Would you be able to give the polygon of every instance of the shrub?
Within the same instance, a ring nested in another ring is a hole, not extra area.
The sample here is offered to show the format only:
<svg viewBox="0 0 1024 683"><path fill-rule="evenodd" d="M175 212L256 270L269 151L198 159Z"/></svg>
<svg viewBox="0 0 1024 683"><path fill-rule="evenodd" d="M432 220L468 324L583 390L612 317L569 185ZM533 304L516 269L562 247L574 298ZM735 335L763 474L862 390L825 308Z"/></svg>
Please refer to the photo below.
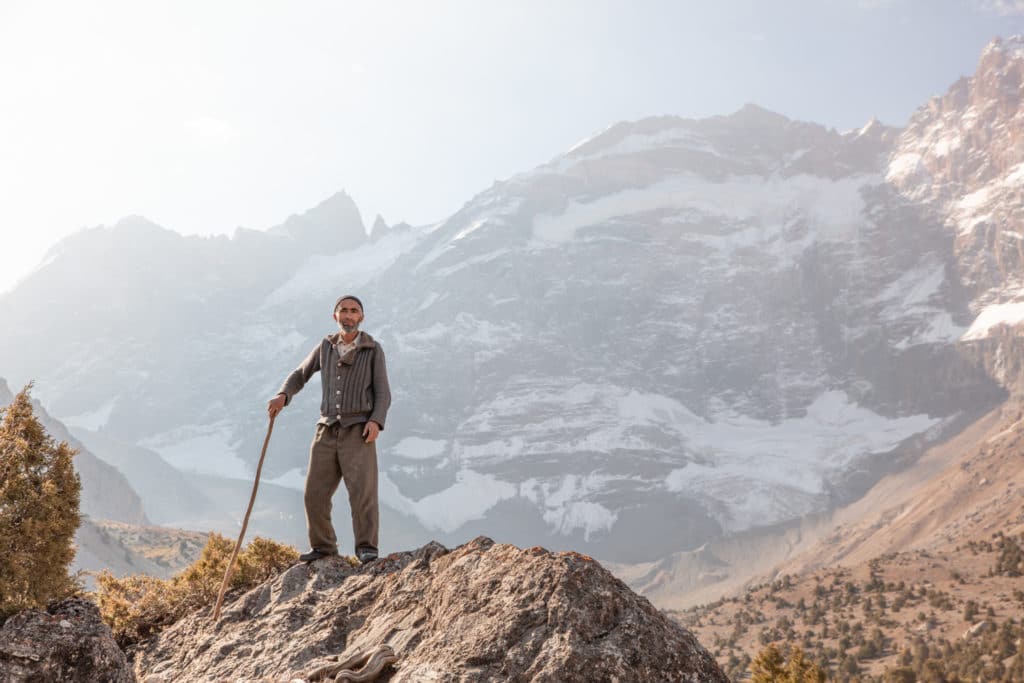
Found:
<svg viewBox="0 0 1024 683"><path fill-rule="evenodd" d="M769 645L760 652L750 665L751 679L754 683L825 683L826 675L820 665L808 659L801 648L794 646L789 649L788 658L784 658L782 654L775 645Z"/></svg>
<svg viewBox="0 0 1024 683"><path fill-rule="evenodd" d="M1014 577L1020 577L1024 572L1024 552L1014 538L1000 535L997 541L997 546L1000 550L1000 554L992 571L993 574Z"/></svg>
<svg viewBox="0 0 1024 683"><path fill-rule="evenodd" d="M215 603L234 543L220 534L211 533L199 558L191 565L168 580L138 575L118 578L105 571L97 576L99 605L102 617L111 628L118 642L122 647L153 635L190 613ZM258 536L239 553L228 591L245 591L262 583L297 561L298 553L294 548Z"/></svg>
<svg viewBox="0 0 1024 683"><path fill-rule="evenodd" d="M71 463L75 452L66 442L56 443L35 417L31 404L29 383L7 408L0 410L0 548L0 622L15 612L30 608L42 608L50 601L71 595L80 588L75 579L68 575L68 568L74 556L73 537L79 525L80 480Z"/></svg>
<svg viewBox="0 0 1024 683"><path fill-rule="evenodd" d="M775 645L769 645L756 656L750 666L753 683L774 683L778 681L782 681L785 675L785 662L781 653Z"/></svg>

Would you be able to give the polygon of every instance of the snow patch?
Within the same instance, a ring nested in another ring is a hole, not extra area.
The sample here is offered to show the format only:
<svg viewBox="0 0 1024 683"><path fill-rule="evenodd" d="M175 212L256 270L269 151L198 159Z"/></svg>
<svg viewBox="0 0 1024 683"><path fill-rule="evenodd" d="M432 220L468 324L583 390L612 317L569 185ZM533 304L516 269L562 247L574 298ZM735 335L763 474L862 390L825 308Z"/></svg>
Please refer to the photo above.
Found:
<svg viewBox="0 0 1024 683"><path fill-rule="evenodd" d="M900 351L916 345L941 343L945 344L952 343L962 338L968 328L955 324L949 312L941 311L932 318L924 329L908 338L899 341L892 346Z"/></svg>
<svg viewBox="0 0 1024 683"><path fill-rule="evenodd" d="M573 145L567 150L566 154L571 154L592 141L598 138L612 128L613 124L609 125L594 134L583 138Z"/></svg>
<svg viewBox="0 0 1024 683"><path fill-rule="evenodd" d="M752 419L724 408L711 419L700 418L675 398L655 393L644 393L613 385L574 382L569 378L548 378L543 387L536 381L512 387L485 405L460 426L451 448L451 458L460 463L504 463L527 457L558 457L627 451L660 452L683 461L696 461L674 472L667 481L651 480L647 485L698 498L720 513L720 522L732 530L768 524L812 511L823 502L826 477L854 464L862 456L889 451L909 437L926 431L939 422L923 414L890 419L854 404L843 391L826 391L807 407L805 416L776 422ZM605 529L612 521L591 507L573 507L577 503L595 503L596 494L626 480L635 487L636 477L595 473L592 477L553 484L534 481L521 485L519 495L535 503L555 529L583 528L586 534ZM585 527L576 515L585 509L594 514Z"/></svg>
<svg viewBox="0 0 1024 683"><path fill-rule="evenodd" d="M924 172L921 155L917 153L905 153L897 156L890 161L885 178L891 182L899 182L914 178Z"/></svg>
<svg viewBox="0 0 1024 683"><path fill-rule="evenodd" d="M701 454L703 461L672 471L665 481L666 490L709 498L726 505L730 512L720 520L728 530L739 530L770 523L808 512L814 500L823 495L825 476L855 462L858 457L891 450L908 437L925 431L940 421L924 415L887 418L852 403L842 390L822 393L808 408L806 416L773 424L737 415L729 415L689 433L688 447Z"/></svg>
<svg viewBox="0 0 1024 683"><path fill-rule="evenodd" d="M511 252L506 248L502 248L494 251L472 257L452 265L437 269L434 277L446 277L458 271L470 266L489 262Z"/></svg>
<svg viewBox="0 0 1024 683"><path fill-rule="evenodd" d="M447 446L447 440L438 440L426 439L418 437L405 437L394 446L392 448L392 453L401 457L419 460L435 458L445 453Z"/></svg>
<svg viewBox="0 0 1024 683"><path fill-rule="evenodd" d="M468 226L457 233L451 240L454 242L461 240L476 231L487 223L486 219L480 219L473 222Z"/></svg>
<svg viewBox="0 0 1024 683"><path fill-rule="evenodd" d="M861 175L835 180L800 174L789 178L750 176L731 177L727 182L712 182L698 176L688 174L660 182L642 189L631 189L608 195L587 203L572 201L562 213L538 215L534 221L532 246L536 248L561 244L572 240L579 229L610 223L615 219L654 209L692 209L736 223L752 222L776 232L786 225L798 206L816 229L816 238L828 241L845 239L859 227L864 204L860 189L881 180L875 175Z"/></svg>
<svg viewBox="0 0 1024 683"><path fill-rule="evenodd" d="M1020 163L1010 169L1006 174L956 201L952 207L952 215L959 235L969 234L977 227L992 219L991 208L1007 202L1013 202L1013 194L1018 193L1024 182L1024 163Z"/></svg>
<svg viewBox="0 0 1024 683"><path fill-rule="evenodd" d="M599 531L610 531L618 517L617 513L587 498L605 489L609 482L616 481L612 477L597 474L581 475L570 474L558 479L543 481L529 479L519 486L519 495L541 508L543 518L557 534L569 535L578 529L583 531L585 541L589 541L592 534Z"/></svg>
<svg viewBox="0 0 1024 683"><path fill-rule="evenodd" d="M635 390L631 390L618 401L618 416L624 420L636 424L671 424L681 428L686 425L695 426L702 422L701 418L688 409L681 402L666 396L655 394L644 394Z"/></svg>
<svg viewBox="0 0 1024 683"><path fill-rule="evenodd" d="M69 426L95 431L102 429L108 422L117 399L116 398L109 401L96 410L69 417L62 417L61 421Z"/></svg>
<svg viewBox="0 0 1024 683"><path fill-rule="evenodd" d="M544 169L549 171L562 172L583 161L589 161L611 157L639 154L654 149L661 150L677 148L703 152L715 156L724 156L703 136L689 128L675 126L647 133L632 133L618 141L587 154L576 151L595 138L590 138L576 145L564 156Z"/></svg>
<svg viewBox="0 0 1024 683"><path fill-rule="evenodd" d="M597 503L586 501L575 501L556 509L549 509L544 511L543 518L556 532L567 536L577 529L582 529L584 533L584 540L589 542L592 533L602 530L610 531L618 517L616 513Z"/></svg>
<svg viewBox="0 0 1024 683"><path fill-rule="evenodd" d="M984 308L961 338L961 341L971 341L987 338L992 328L1004 324L1014 326L1024 321L1024 301L1015 303L1008 303L994 304Z"/></svg>
<svg viewBox="0 0 1024 683"><path fill-rule="evenodd" d="M468 522L481 518L500 501L514 497L517 492L517 486L493 476L479 473L469 469L462 469L456 475L456 482L448 488L415 501L404 496L389 478L386 472L382 472L380 478L381 499L387 504L400 512L414 517L430 529L450 534Z"/></svg>
<svg viewBox="0 0 1024 683"><path fill-rule="evenodd" d="M452 343L469 346L468 350L479 363L500 354L523 337L519 326L513 323L497 323L479 319L468 313L463 312L455 315L449 324L435 323L429 327L402 334L396 334L394 338L401 353L431 353L440 340L456 340Z"/></svg>
<svg viewBox="0 0 1024 683"><path fill-rule="evenodd" d="M296 301L307 301L311 298L326 293L334 293L340 289L353 290L361 286L393 264L400 256L413 248L422 238L424 231L415 229L388 232L382 238L355 248L328 255L315 255L306 260L291 279L267 296L261 308L284 305Z"/></svg>
<svg viewBox="0 0 1024 683"><path fill-rule="evenodd" d="M936 158L948 156L951 152L961 147L963 143L960 134L952 131L946 133L933 142L930 147L933 154Z"/></svg>
<svg viewBox="0 0 1024 683"><path fill-rule="evenodd" d="M224 421L207 425L182 427L155 435L139 442L141 446L154 450L170 464L183 472L214 475L238 479L248 479L250 475L249 469L245 462L235 454L234 448L237 443L233 437L229 424Z"/></svg>

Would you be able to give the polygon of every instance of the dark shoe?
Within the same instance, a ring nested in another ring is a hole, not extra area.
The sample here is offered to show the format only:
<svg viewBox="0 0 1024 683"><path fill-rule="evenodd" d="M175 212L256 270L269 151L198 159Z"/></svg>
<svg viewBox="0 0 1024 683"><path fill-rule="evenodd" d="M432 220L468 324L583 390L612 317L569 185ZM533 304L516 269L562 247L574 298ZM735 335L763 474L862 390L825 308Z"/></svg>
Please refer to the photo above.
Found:
<svg viewBox="0 0 1024 683"><path fill-rule="evenodd" d="M377 551L373 550L361 550L357 552L357 557L361 564L367 564L376 560L378 557Z"/></svg>
<svg viewBox="0 0 1024 683"><path fill-rule="evenodd" d="M321 551L316 549L310 551L299 556L299 560L303 562L310 562L336 554Z"/></svg>

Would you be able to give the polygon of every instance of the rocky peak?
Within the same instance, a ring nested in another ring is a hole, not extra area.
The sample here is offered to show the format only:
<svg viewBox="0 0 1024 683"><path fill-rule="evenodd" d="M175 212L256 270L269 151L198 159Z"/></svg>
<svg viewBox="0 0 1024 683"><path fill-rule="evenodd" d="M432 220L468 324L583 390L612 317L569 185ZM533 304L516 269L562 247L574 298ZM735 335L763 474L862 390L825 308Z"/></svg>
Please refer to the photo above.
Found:
<svg viewBox="0 0 1024 683"><path fill-rule="evenodd" d="M973 75L956 81L943 96L934 97L916 112L901 137L889 165L888 178L905 192L919 199L949 200L967 194L1005 175L1024 160L1024 117L1018 117L1022 99L1021 87L1024 82L1024 37L1018 36L1004 41L996 39L987 46Z"/></svg>
<svg viewBox="0 0 1024 683"><path fill-rule="evenodd" d="M954 83L944 95L932 98L914 114L889 159L886 177L903 195L931 206L938 216L955 233L954 251L960 282L970 298L972 313L979 314L991 305L1017 302L1021 283L1019 273L1024 262L1018 228L1024 218L1024 116L1020 116L1024 78L1024 37L993 40L983 51L975 73Z"/></svg>
<svg viewBox="0 0 1024 683"><path fill-rule="evenodd" d="M890 143L894 141L899 132L899 129L883 124L880 120L873 116L869 120L865 125L855 131L855 138L863 140L871 140Z"/></svg>
<svg viewBox="0 0 1024 683"><path fill-rule="evenodd" d="M177 238L178 234L155 223L144 216L138 215L129 215L120 219L112 226L111 230L116 233L140 233L169 234Z"/></svg>
<svg viewBox="0 0 1024 683"><path fill-rule="evenodd" d="M1005 39L998 37L994 38L983 50L980 59L979 65L982 69L994 66L996 68L1016 60L1024 60L1024 35L1015 35Z"/></svg>
<svg viewBox="0 0 1024 683"><path fill-rule="evenodd" d="M413 551L393 554L360 568L338 557L296 566L228 603L219 624L211 623L209 609L181 621L137 648L135 660L137 679L154 683L175 680L310 680L348 668L361 672L387 661L390 682L441 680L640 681L728 681L718 666L692 635L630 590L593 559L573 552L553 553L538 547L523 549L481 537L451 551L434 542ZM372 670L356 680L374 680Z"/></svg>
<svg viewBox="0 0 1024 683"><path fill-rule="evenodd" d="M738 110L723 118L741 127L748 128L772 130L785 126L793 122L784 115L769 110L754 103L746 103Z"/></svg>
<svg viewBox="0 0 1024 683"><path fill-rule="evenodd" d="M352 248L368 240L360 212L352 198L345 191L339 191L305 212L301 214L290 216L282 225L269 229L271 234L286 234L302 242L314 241L321 245L323 250L332 251L342 248Z"/></svg>
<svg viewBox="0 0 1024 683"><path fill-rule="evenodd" d="M390 228L381 214L377 214L371 228L371 235L374 237L379 237L381 232L382 233Z"/></svg>

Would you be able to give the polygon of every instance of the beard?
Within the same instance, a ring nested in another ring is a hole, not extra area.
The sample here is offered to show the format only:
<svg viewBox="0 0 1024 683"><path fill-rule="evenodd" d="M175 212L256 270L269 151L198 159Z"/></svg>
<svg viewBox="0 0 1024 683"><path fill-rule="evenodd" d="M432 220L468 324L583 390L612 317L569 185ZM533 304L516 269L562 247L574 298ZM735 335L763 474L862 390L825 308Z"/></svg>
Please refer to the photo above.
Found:
<svg viewBox="0 0 1024 683"><path fill-rule="evenodd" d="M358 330L359 324L357 323L349 325L339 322L339 326L343 333L350 334Z"/></svg>

